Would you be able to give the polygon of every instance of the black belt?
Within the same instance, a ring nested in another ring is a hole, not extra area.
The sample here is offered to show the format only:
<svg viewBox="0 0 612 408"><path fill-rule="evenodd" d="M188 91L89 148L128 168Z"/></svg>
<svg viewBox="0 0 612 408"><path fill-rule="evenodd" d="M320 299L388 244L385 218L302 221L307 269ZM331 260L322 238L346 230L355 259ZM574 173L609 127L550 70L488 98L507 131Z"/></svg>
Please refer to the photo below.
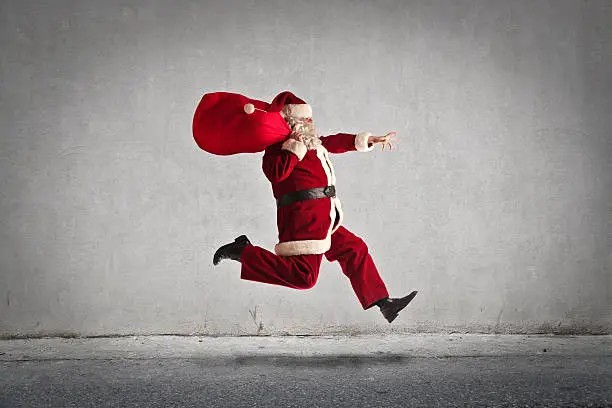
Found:
<svg viewBox="0 0 612 408"><path fill-rule="evenodd" d="M300 201L330 197L335 197L336 194L335 185L323 187L301 190L286 194L282 196L277 199L277 208Z"/></svg>

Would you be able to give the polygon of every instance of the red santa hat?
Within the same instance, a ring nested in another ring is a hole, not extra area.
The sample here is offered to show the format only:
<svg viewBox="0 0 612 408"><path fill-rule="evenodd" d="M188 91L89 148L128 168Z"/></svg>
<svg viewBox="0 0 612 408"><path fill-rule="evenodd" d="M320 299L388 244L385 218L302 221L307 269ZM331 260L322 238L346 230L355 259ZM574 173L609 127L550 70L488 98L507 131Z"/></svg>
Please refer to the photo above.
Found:
<svg viewBox="0 0 612 408"><path fill-rule="evenodd" d="M261 152L271 145L285 140L292 130L277 109L270 104L238 94L223 92L207 93L202 98L195 112L192 128L195 141L200 148L210 153L218 155L231 155L241 153L252 153Z"/></svg>
<svg viewBox="0 0 612 408"><path fill-rule="evenodd" d="M289 91L284 91L277 95L272 102L269 110L272 112L282 112L285 116L293 117L312 118L312 107Z"/></svg>

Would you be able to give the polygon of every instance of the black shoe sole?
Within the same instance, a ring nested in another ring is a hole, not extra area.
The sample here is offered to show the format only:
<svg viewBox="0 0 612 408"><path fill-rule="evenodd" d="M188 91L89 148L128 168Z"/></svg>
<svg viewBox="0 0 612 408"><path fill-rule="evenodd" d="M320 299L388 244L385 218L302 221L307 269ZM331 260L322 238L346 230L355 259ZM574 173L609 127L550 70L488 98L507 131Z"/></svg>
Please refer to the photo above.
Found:
<svg viewBox="0 0 612 408"><path fill-rule="evenodd" d="M413 291L408 295L403 298L400 299L399 304L401 307L392 315L388 317L385 316L385 317L389 323L393 322L397 317L398 316L400 311L404 309L415 297L417 295L418 291Z"/></svg>
<svg viewBox="0 0 612 408"><path fill-rule="evenodd" d="M233 243L226 244L220 247L215 253L213 257L213 265L217 266L220 262L220 261L224 259L229 259L227 258L222 256L222 252L228 247L235 244L236 243L244 244L245 245L250 244L250 242L247 237L246 235L241 235L235 239Z"/></svg>

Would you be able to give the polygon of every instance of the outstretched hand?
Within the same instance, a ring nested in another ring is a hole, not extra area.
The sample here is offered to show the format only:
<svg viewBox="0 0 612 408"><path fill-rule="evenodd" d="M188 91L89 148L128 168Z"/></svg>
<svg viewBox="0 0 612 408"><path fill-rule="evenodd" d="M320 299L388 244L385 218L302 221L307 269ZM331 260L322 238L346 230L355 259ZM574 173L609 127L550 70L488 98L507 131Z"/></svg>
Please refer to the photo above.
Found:
<svg viewBox="0 0 612 408"><path fill-rule="evenodd" d="M388 144L391 151L393 147L391 141L391 140L398 141L399 141L399 139L390 137L396 135L396 132L391 132L383 136L370 136L368 139L368 144L376 145L377 144L382 144L382 151L384 151L386 145Z"/></svg>

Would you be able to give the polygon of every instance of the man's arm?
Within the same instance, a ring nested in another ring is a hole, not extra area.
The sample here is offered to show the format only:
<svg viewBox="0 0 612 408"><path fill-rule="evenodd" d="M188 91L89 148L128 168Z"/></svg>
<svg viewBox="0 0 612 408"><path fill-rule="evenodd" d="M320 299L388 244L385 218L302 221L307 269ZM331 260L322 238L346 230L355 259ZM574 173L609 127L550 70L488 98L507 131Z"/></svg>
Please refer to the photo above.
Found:
<svg viewBox="0 0 612 408"><path fill-rule="evenodd" d="M275 183L279 182L287 178L291 173L299 161L303 159L307 151L306 145L301 141L290 138L280 144L276 144L269 147L265 150L262 162L262 168L264 173L271 183Z"/></svg>
<svg viewBox="0 0 612 408"><path fill-rule="evenodd" d="M334 154L343 153L350 151L354 151L365 152L373 150L373 145L369 144L369 139L372 133L366 132L355 134L351 134L341 133L324 137L320 137L323 145L329 152Z"/></svg>

